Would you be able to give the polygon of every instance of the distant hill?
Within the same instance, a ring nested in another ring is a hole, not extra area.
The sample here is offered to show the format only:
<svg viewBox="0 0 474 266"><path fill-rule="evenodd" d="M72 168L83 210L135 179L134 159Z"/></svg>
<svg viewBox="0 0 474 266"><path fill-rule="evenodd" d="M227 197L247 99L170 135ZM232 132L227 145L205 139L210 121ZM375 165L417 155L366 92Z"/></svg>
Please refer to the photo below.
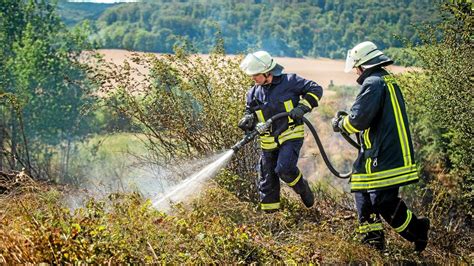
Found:
<svg viewBox="0 0 474 266"><path fill-rule="evenodd" d="M63 0L58 2L57 10L62 18L66 25L74 25L80 22L85 20L96 21L100 16L107 8L111 8L120 4L91 3L87 2L70 2L66 0Z"/></svg>
<svg viewBox="0 0 474 266"><path fill-rule="evenodd" d="M156 0L137 3L117 4L113 5L84 3L60 3L60 12L66 23L71 24L87 19L92 21L96 31L95 37L103 48L117 48L166 53L171 52L174 44L188 40L195 45L196 51L206 53L214 46L216 34L220 33L224 40L227 53L240 53L252 49L265 49L276 55L296 57L304 56L338 58L343 58L348 48L363 40L372 40L383 49L390 47L402 47L401 37L416 43L420 38L414 33L413 26L428 22L432 23L440 19L437 4L440 0L370 0L362 1L358 0L270 1L193 1Z"/></svg>

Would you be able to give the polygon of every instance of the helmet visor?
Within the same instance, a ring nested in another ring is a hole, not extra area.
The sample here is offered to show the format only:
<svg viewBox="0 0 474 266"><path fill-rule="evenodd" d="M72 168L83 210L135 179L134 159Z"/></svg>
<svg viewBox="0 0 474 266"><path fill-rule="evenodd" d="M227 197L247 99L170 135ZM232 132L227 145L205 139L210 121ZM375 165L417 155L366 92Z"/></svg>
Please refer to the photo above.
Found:
<svg viewBox="0 0 474 266"><path fill-rule="evenodd" d="M345 67L344 72L349 73L352 69L355 66L356 62L350 55L351 54L351 50L348 50L346 58Z"/></svg>

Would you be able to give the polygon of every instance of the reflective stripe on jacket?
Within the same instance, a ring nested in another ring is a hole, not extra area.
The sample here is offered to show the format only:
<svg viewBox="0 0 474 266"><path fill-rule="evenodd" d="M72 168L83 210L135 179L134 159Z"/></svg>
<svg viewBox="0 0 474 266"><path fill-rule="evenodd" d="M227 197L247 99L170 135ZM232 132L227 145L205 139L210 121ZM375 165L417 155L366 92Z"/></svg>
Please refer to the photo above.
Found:
<svg viewBox="0 0 474 266"><path fill-rule="evenodd" d="M349 115L343 118L342 128L349 133L360 133L362 147L354 164L353 174L351 180L351 191L370 191L402 186L418 181L417 168L414 159L414 153L403 96L393 76L389 75L384 69L378 68L366 70L357 81L363 84Z"/></svg>
<svg viewBox="0 0 474 266"><path fill-rule="evenodd" d="M259 122L263 122L275 115L282 112L289 112L300 103L304 104L310 108L316 107L323 94L322 87L313 81L304 79L295 74L283 74L279 76L274 76L271 84L261 86L256 84L250 89L247 95L246 108L246 113L255 113ZM281 144L290 139L295 139L304 138L304 127L302 122L297 123L289 117L285 117L276 120L268 131L260 135L260 144L262 149L267 150L272 150L278 148L278 143Z"/></svg>

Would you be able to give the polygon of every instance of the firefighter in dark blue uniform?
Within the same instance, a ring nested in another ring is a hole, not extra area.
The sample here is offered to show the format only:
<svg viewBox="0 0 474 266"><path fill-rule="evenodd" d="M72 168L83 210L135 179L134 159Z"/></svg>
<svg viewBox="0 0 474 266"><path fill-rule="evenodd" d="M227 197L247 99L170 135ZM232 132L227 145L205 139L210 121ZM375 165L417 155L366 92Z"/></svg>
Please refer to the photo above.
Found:
<svg viewBox="0 0 474 266"><path fill-rule="evenodd" d="M355 67L359 76L357 81L362 87L349 113L339 112L333 120L332 125L335 132L358 133L360 137L361 149L353 166L353 173L351 179L351 191L354 192L359 219L359 226L358 230L363 236L363 242L380 249L384 249L384 235L380 216L404 238L415 244L415 250L421 252L426 248L430 223L428 218L417 218L398 195L399 187L413 183L418 181L417 168L414 159L414 154L403 97L394 77L387 72L383 67L394 63L391 59L386 56L371 42L363 42L348 51L345 71L348 72Z"/></svg>
<svg viewBox="0 0 474 266"><path fill-rule="evenodd" d="M289 116L275 120L270 129L259 136L260 145L262 152L259 165L259 185L260 209L268 211L280 209L280 179L289 185L301 198L305 206L309 208L314 204L314 196L307 181L303 176L297 165L300 150L303 144L304 132L304 126L302 121L303 115L318 105L323 93L321 86L311 80L307 80L295 74L282 74L283 67L275 62L271 56L265 51L259 51L247 55L240 65L241 69L254 80L255 84L249 91L247 95L245 115L239 122L239 127L245 130L253 130L257 122L264 122L276 114L283 112L290 112Z"/></svg>

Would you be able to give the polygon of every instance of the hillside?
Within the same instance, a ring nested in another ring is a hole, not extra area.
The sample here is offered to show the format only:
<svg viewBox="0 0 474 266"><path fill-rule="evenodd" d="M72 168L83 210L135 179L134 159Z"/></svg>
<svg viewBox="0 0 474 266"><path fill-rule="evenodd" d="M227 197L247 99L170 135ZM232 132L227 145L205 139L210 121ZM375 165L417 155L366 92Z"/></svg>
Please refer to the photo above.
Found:
<svg viewBox="0 0 474 266"><path fill-rule="evenodd" d="M109 8L116 6L116 4L87 3L87 2L82 3L80 2L68 2L67 0L63 0L58 2L58 6L57 11L60 14L61 18L65 24L70 26L75 25L85 20L96 21L104 11Z"/></svg>
<svg viewBox="0 0 474 266"><path fill-rule="evenodd" d="M216 35L222 35L227 53L241 53L251 49L265 49L276 55L293 57L300 56L343 58L347 49L364 40L374 40L382 49L389 48L393 49L402 47L401 37L415 43L420 40L414 28L422 23L432 23L440 18L436 1L418 0L391 1L387 0L379 1L374 0L364 1L354 0L344 1L322 0L310 2L303 1L165 1L145 1L111 6L95 17L96 12L83 13L83 18L92 20L96 39L101 48L116 48L167 53L172 52L173 45L188 40L192 42L198 52L207 53L214 47ZM70 3L60 8L63 19L70 19L67 15L78 7L82 8L87 5L89 10L96 5L99 12L103 7L96 4L75 4ZM81 14L77 14L75 19L79 22Z"/></svg>

